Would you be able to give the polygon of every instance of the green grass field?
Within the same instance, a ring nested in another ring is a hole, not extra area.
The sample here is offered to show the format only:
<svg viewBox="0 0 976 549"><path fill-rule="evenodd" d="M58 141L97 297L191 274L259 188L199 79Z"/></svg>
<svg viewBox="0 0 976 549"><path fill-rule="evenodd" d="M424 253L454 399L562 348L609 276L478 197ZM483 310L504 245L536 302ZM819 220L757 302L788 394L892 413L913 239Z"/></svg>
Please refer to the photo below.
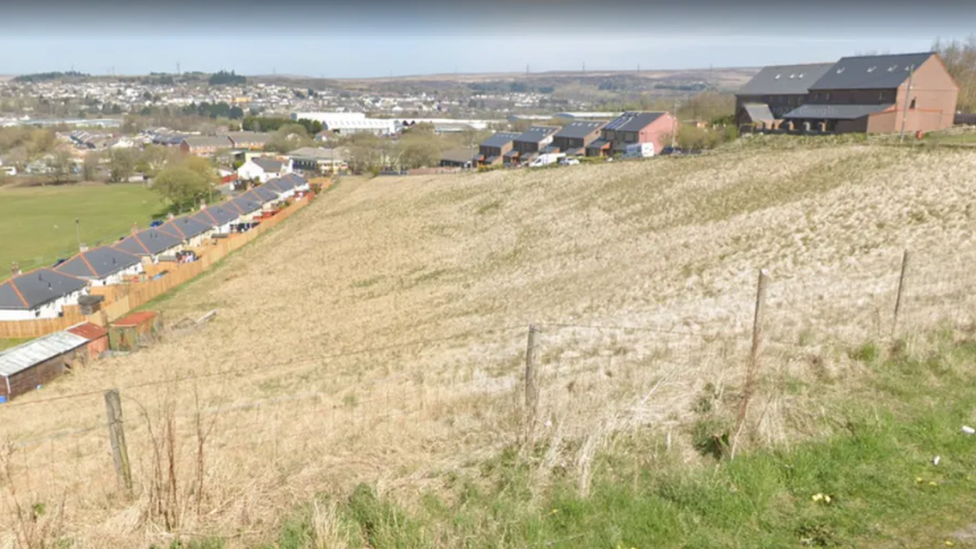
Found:
<svg viewBox="0 0 976 549"><path fill-rule="evenodd" d="M128 232L133 221L146 228L153 216L162 214L165 206L154 193L140 185L116 185L43 187L0 189L0 234L4 243L0 248L0 281L9 278L11 261L17 261L25 272L33 268L51 265L60 258L65 258L77 252L75 218L80 219L81 241L91 246L111 243Z"/></svg>

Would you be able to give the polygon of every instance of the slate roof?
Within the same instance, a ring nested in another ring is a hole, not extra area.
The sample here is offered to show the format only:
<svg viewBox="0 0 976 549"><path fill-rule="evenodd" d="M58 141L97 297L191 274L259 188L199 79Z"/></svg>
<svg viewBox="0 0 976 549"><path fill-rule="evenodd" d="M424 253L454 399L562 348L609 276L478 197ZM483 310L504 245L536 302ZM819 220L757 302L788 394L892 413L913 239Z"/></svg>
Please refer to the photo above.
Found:
<svg viewBox="0 0 976 549"><path fill-rule="evenodd" d="M832 67L835 63L818 63L815 64L781 65L764 67L748 82L738 91L736 95L799 95L806 94L809 88Z"/></svg>
<svg viewBox="0 0 976 549"><path fill-rule="evenodd" d="M607 124L603 130L611 130L627 132L638 132L646 127L665 114L664 112L625 112L624 114Z"/></svg>
<svg viewBox="0 0 976 549"><path fill-rule="evenodd" d="M210 223L199 220L191 216L183 216L169 221L160 227L161 230L180 237L184 240L188 240L199 235L210 231L213 227Z"/></svg>
<svg viewBox="0 0 976 549"><path fill-rule="evenodd" d="M171 248L178 246L182 243L182 239L167 232L155 229L147 229L130 236L115 245L115 247L122 250L139 256L156 255Z"/></svg>
<svg viewBox="0 0 976 549"><path fill-rule="evenodd" d="M189 147L194 148L229 148L233 145L229 138L225 136L191 136L183 139L182 141L186 142Z"/></svg>
<svg viewBox="0 0 976 549"><path fill-rule="evenodd" d="M199 221L203 222L212 227L217 227L234 221L240 217L239 213L220 205L210 206L192 215L192 217Z"/></svg>
<svg viewBox="0 0 976 549"><path fill-rule="evenodd" d="M256 201L244 196L240 196L225 203L226 207L233 211L237 211L242 215L248 214L255 211L262 209L263 205L261 202Z"/></svg>
<svg viewBox="0 0 976 549"><path fill-rule="evenodd" d="M280 179L286 183L291 185L291 187L298 187L308 185L308 180L304 177L295 173L288 173L281 176Z"/></svg>
<svg viewBox="0 0 976 549"><path fill-rule="evenodd" d="M487 147L502 147L512 141L521 134L509 132L497 132L480 144L480 146Z"/></svg>
<svg viewBox="0 0 976 549"><path fill-rule="evenodd" d="M255 157L250 160L264 171L268 173L280 173L284 168L285 164L283 161L271 158L263 157Z"/></svg>
<svg viewBox="0 0 976 549"><path fill-rule="evenodd" d="M471 147L461 147L448 150L441 154L440 159L460 163L471 162L477 153L477 148Z"/></svg>
<svg viewBox="0 0 976 549"><path fill-rule="evenodd" d="M775 120L776 118L772 113L767 104L755 103L748 103L743 105L744 108L752 121L760 121Z"/></svg>
<svg viewBox="0 0 976 549"><path fill-rule="evenodd" d="M935 53L931 52L906 54L847 57L842 58L829 69L823 76L810 86L810 90L859 89L889 89L898 87L908 79L911 64L917 69Z"/></svg>
<svg viewBox="0 0 976 549"><path fill-rule="evenodd" d="M553 135L558 132L561 128L554 126L532 126L513 140L515 141L524 142L537 143L548 137Z"/></svg>
<svg viewBox="0 0 976 549"><path fill-rule="evenodd" d="M280 194L262 185L254 188L242 195L243 196L259 203L264 204L278 200Z"/></svg>
<svg viewBox="0 0 976 549"><path fill-rule="evenodd" d="M48 269L39 269L34 271L12 278L0 284L0 309L27 310L32 310L49 302L76 292L87 286L87 281Z"/></svg>
<svg viewBox="0 0 976 549"><path fill-rule="evenodd" d="M54 269L58 272L85 279L98 279L105 278L140 263L139 257L119 249L107 246L101 246L81 253L66 261Z"/></svg>
<svg viewBox="0 0 976 549"><path fill-rule="evenodd" d="M60 331L49 334L4 351L0 351L0 376L9 377L41 363L85 345L90 341L76 334L65 331Z"/></svg>
<svg viewBox="0 0 976 549"><path fill-rule="evenodd" d="M586 137L593 132L601 129L608 122L604 121L575 121L563 127L560 131L555 134L555 138L577 138L581 139Z"/></svg>
<svg viewBox="0 0 976 549"><path fill-rule="evenodd" d="M235 146L238 146L243 143L251 144L255 143L264 145L271 140L271 135L267 133L255 132L231 132L224 135L232 141Z"/></svg>
<svg viewBox="0 0 976 549"><path fill-rule="evenodd" d="M805 104L783 115L783 119L805 119L854 120L872 114L883 111L893 106L893 104L870 105L860 104Z"/></svg>
<svg viewBox="0 0 976 549"><path fill-rule="evenodd" d="M306 159L320 161L343 161L343 156L340 149L330 148L303 147L287 153L289 157L294 158Z"/></svg>

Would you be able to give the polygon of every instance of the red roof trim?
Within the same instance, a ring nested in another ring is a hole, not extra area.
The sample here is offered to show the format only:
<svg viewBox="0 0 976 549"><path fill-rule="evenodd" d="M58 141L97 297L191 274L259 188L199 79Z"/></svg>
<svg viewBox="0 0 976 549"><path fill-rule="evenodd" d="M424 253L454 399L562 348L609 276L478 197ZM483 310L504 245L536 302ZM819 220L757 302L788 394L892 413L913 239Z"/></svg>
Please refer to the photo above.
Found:
<svg viewBox="0 0 976 549"><path fill-rule="evenodd" d="M11 287L17 296L22 302L25 307L29 307L28 303L14 282L15 282L16 278L15 278L8 281Z"/></svg>

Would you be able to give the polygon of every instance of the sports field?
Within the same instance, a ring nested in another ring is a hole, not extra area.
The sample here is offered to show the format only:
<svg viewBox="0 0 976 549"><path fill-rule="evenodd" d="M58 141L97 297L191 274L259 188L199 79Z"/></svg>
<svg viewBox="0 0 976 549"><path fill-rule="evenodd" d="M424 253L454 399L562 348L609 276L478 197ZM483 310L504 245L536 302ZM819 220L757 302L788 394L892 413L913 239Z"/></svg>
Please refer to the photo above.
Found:
<svg viewBox="0 0 976 549"><path fill-rule="evenodd" d="M17 261L24 271L53 264L60 258L65 258L77 251L78 238L74 219L80 219L80 241L91 246L110 243L127 233L134 222L145 228L154 215L162 214L164 205L155 194L141 185L133 184L116 185L85 185L21 188L0 188L0 275L0 281L9 277L11 262Z"/></svg>

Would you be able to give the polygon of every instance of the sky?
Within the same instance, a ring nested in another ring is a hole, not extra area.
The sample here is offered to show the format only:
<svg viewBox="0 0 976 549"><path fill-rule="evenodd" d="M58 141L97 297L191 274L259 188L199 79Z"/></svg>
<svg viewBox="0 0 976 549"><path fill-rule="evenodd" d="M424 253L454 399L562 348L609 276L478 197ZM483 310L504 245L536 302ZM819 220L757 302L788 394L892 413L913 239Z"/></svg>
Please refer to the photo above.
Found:
<svg viewBox="0 0 976 549"><path fill-rule="evenodd" d="M976 0L888 0L879 8L860 0L668 0L546 0L420 1L364 0L339 2L327 0L169 0L165 2L34 0L5 7L0 23L0 74L75 70L92 74L139 74L182 71L234 70L242 75L289 74L331 78L381 77L425 74L573 70L608 70L752 67L773 64L833 61L842 56L870 52L900 53L929 50L936 37L961 39L976 31Z"/></svg>

